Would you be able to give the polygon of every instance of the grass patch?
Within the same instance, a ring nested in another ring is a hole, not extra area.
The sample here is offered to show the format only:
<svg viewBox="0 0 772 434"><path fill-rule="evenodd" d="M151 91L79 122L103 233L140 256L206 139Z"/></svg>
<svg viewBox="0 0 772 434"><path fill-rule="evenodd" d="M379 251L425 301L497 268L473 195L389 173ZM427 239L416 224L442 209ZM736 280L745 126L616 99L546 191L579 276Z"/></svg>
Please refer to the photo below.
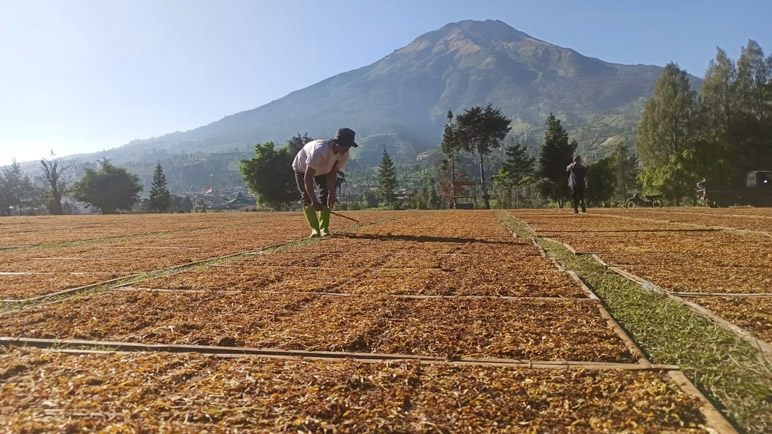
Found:
<svg viewBox="0 0 772 434"><path fill-rule="evenodd" d="M526 224L507 215L500 215L501 222L521 236L534 238L544 250L567 269L575 272L600 298L609 312L631 335L653 363L676 364L740 430L751 433L772 432L772 364L761 360L758 350L731 332L723 329L713 322L700 316L684 305L659 294L652 292L604 267L588 255L574 255L561 244L539 238Z"/></svg>
<svg viewBox="0 0 772 434"><path fill-rule="evenodd" d="M10 311L15 310L15 307L17 303L1 302L0 303L0 314Z"/></svg>
<svg viewBox="0 0 772 434"><path fill-rule="evenodd" d="M502 224L506 227L513 231L518 237L529 238L534 238L536 235L532 228L528 224L521 220L515 218L509 214L502 212L497 212L495 215Z"/></svg>

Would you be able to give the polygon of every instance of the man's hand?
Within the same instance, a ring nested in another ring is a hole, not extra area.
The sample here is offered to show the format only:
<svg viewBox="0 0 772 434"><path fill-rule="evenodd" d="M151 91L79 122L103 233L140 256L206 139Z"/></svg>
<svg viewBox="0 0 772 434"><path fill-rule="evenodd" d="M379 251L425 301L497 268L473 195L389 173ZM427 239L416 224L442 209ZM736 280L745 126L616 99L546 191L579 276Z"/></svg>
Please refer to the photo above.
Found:
<svg viewBox="0 0 772 434"><path fill-rule="evenodd" d="M327 205L331 210L335 204L338 203L335 195L334 194L330 194L328 197Z"/></svg>
<svg viewBox="0 0 772 434"><path fill-rule="evenodd" d="M323 204L320 201L316 200L315 200L312 205L313 209L316 211L321 211L325 208Z"/></svg>

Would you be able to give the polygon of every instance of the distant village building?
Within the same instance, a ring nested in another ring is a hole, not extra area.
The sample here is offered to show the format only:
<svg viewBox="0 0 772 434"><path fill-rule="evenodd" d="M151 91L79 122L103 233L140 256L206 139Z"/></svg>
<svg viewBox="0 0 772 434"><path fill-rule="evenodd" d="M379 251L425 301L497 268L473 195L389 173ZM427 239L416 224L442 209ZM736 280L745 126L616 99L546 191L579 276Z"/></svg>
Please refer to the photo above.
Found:
<svg viewBox="0 0 772 434"><path fill-rule="evenodd" d="M195 209L200 211L207 210L238 210L247 207L254 207L256 203L256 199L253 195L246 193L244 187L237 187L225 189L208 189L206 193L192 195L191 198Z"/></svg>
<svg viewBox="0 0 772 434"><path fill-rule="evenodd" d="M68 196L62 197L62 206L65 214L80 215L89 215L100 214L103 212L99 208L84 202L80 202L75 200Z"/></svg>
<svg viewBox="0 0 772 434"><path fill-rule="evenodd" d="M227 209L239 209L250 206L255 206L256 201L255 197L250 195L246 195L239 191L236 196L231 199L226 203Z"/></svg>

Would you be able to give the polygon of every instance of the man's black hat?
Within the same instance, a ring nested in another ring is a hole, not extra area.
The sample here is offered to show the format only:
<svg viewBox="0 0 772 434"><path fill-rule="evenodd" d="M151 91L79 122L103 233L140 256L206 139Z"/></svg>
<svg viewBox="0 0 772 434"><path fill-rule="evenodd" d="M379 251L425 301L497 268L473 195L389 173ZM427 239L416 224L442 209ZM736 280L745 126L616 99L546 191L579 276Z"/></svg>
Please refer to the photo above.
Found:
<svg viewBox="0 0 772 434"><path fill-rule="evenodd" d="M354 142L355 132L347 127L338 129L335 137L333 140L338 144L343 146L352 147L357 147L358 145Z"/></svg>

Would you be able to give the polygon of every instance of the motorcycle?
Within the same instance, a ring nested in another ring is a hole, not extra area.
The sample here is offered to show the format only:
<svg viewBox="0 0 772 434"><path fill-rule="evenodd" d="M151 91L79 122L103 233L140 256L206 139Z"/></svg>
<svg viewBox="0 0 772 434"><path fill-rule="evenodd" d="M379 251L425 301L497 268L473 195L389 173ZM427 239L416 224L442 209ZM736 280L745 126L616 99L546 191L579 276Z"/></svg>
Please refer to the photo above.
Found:
<svg viewBox="0 0 772 434"><path fill-rule="evenodd" d="M655 207L659 208L663 207L662 194L652 195L643 195L640 193L636 193L625 201L625 208L647 207Z"/></svg>

